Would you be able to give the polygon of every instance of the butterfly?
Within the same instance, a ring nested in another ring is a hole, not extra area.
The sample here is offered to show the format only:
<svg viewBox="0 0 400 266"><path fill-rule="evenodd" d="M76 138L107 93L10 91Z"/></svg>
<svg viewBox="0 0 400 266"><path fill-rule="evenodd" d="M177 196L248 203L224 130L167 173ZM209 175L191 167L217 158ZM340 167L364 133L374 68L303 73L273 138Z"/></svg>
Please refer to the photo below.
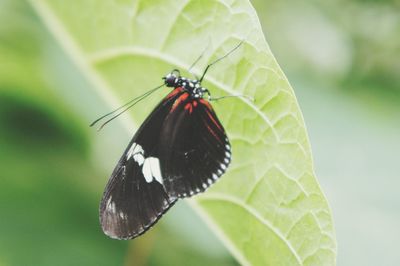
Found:
<svg viewBox="0 0 400 266"><path fill-rule="evenodd" d="M241 43L228 53L207 66L200 79L191 79L181 76L179 70L174 70L163 77L164 83L158 87L124 105L128 107L103 124L102 127L114 118L154 91L165 86L173 89L160 102L142 124L133 137L116 166L106 186L100 205L100 222L103 232L108 236L115 239L132 239L143 234L157 222L165 212L175 204L178 199L189 197L204 191L223 175L231 162L231 145L224 128L210 103L213 99L207 89L200 85L209 67L228 55L235 49L241 45ZM91 123L93 125L110 113ZM219 99L236 95L229 95L214 99Z"/></svg>

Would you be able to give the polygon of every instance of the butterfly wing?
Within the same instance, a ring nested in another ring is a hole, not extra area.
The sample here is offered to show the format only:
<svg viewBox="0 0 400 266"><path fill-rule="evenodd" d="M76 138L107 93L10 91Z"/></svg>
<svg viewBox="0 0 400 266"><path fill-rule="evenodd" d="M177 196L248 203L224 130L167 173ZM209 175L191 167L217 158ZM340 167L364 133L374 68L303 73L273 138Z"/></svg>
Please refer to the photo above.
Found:
<svg viewBox="0 0 400 266"><path fill-rule="evenodd" d="M164 122L177 98L184 92L180 89L175 89L158 105L141 126L129 144L113 172L107 185L100 204L100 222L104 233L112 238L119 239L132 239L142 234L158 221L162 215L174 204L177 198L167 194L164 188L158 159L158 145L159 135Z"/></svg>
<svg viewBox="0 0 400 266"><path fill-rule="evenodd" d="M175 101L168 115L165 120L161 129L159 145L159 158L162 163L161 167L164 178L164 184L169 196L178 198L187 197L205 190L221 176L226 170L231 160L231 149L229 141L223 128L209 102L203 99L195 99L190 97L187 92L180 95Z"/></svg>

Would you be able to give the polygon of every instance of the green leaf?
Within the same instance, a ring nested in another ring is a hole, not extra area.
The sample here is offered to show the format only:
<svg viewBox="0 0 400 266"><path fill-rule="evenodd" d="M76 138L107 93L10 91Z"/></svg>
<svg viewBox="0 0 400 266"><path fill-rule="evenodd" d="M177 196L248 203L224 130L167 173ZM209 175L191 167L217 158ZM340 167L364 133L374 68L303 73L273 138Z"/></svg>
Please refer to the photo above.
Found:
<svg viewBox="0 0 400 266"><path fill-rule="evenodd" d="M256 13L247 0L213 0L147 1L120 0L94 1L87 0L70 2L59 0L30 0L31 4L46 25L95 90L91 92L104 98L104 112L160 84L160 78L173 68L187 69L204 50L204 56L193 70L198 76L207 63L223 55L244 39L244 44L236 51L213 67L207 75L203 84L216 96L241 93L254 97L254 102L241 98L222 101L213 104L231 139L233 152L233 163L221 180L205 193L190 200L190 205L195 208L238 260L245 265L334 265L336 258L336 242L330 209L314 175L311 153L302 116L290 85L276 62L265 41ZM160 98L168 92L164 91L147 99L145 103L131 111L131 119L122 120L127 129L126 133L130 135ZM76 102L81 98L76 94Z"/></svg>

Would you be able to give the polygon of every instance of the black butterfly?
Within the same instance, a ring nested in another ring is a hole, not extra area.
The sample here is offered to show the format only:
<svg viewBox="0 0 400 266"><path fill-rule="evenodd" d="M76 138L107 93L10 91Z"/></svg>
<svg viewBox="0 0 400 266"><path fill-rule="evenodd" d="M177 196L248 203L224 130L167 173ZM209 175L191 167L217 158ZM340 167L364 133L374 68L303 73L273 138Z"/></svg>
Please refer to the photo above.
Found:
<svg viewBox="0 0 400 266"><path fill-rule="evenodd" d="M231 161L231 146L225 132L224 128L217 117L209 101L212 100L209 91L200 85L209 67L230 53L208 65L200 79L189 79L180 76L179 70L174 70L163 78L165 84L134 100L128 108L155 90L165 85L173 89L158 105L143 123L130 142L114 170L106 187L100 206L100 223L105 234L112 238L119 239L132 239L144 233L180 198L185 198L204 191L220 177L227 169ZM207 93L209 100L203 99ZM103 126L121 113L106 122ZM93 124L106 116L97 119Z"/></svg>

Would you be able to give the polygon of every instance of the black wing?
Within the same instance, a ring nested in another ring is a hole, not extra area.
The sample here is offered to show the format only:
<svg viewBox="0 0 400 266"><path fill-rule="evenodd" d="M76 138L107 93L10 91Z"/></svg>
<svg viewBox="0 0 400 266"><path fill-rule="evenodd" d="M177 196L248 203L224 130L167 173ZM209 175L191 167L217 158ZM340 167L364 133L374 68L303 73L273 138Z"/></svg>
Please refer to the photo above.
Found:
<svg viewBox="0 0 400 266"><path fill-rule="evenodd" d="M133 138L122 156L113 172L107 185L100 204L100 223L105 234L112 238L121 239L132 239L142 234L147 230L174 204L177 199L176 197L168 195L163 187L158 158L158 141L162 126L173 105L183 92L183 90L179 88L171 92L155 109L144 122Z"/></svg>
<svg viewBox="0 0 400 266"><path fill-rule="evenodd" d="M226 170L231 160L231 149L230 144L223 127L219 121L209 102L203 99L194 99L185 94L181 94L175 101L168 116L166 117L161 130L159 145L159 153L161 164L162 173L164 178L164 184L169 196L181 198L191 196L205 190L221 176Z"/></svg>

